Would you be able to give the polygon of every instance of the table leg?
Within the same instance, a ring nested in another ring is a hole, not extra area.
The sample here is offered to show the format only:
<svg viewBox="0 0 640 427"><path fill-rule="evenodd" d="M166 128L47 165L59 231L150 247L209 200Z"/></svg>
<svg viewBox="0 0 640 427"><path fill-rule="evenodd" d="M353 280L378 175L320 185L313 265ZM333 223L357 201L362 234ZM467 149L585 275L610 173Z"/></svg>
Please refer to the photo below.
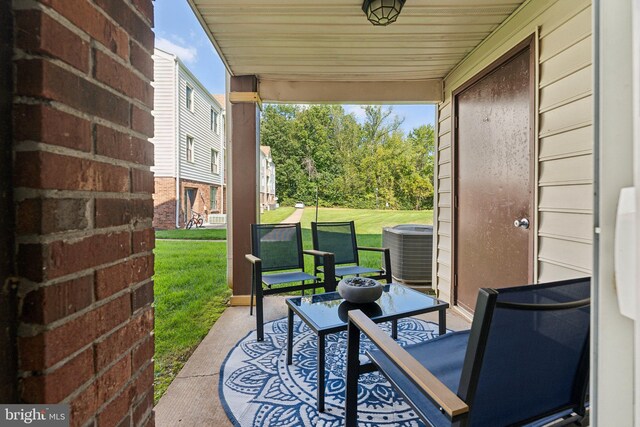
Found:
<svg viewBox="0 0 640 427"><path fill-rule="evenodd" d="M292 358L293 336L293 326L294 328L293 310L290 308L288 308L287 336L287 364L290 365L292 364Z"/></svg>
<svg viewBox="0 0 640 427"><path fill-rule="evenodd" d="M357 426L358 386L358 382L360 371L359 351L360 343L360 330L352 322L348 322L347 345L347 365L345 395L345 426L353 427Z"/></svg>
<svg viewBox="0 0 640 427"><path fill-rule="evenodd" d="M446 308L443 308L439 310L439 335L443 335L446 334Z"/></svg>
<svg viewBox="0 0 640 427"><path fill-rule="evenodd" d="M317 343L318 347L317 351L318 359L317 384L317 408L319 412L324 412L325 388L325 334L318 334L318 341Z"/></svg>
<svg viewBox="0 0 640 427"><path fill-rule="evenodd" d="M392 325L392 338L395 340L397 340L398 336L398 321L399 320L395 319L391 321Z"/></svg>

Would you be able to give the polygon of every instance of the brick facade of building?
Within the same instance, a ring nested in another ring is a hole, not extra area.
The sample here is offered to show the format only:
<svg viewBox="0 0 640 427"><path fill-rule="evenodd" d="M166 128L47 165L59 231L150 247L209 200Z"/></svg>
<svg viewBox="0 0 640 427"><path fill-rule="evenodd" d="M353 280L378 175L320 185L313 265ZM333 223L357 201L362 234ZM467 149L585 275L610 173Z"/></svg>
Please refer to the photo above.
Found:
<svg viewBox="0 0 640 427"><path fill-rule="evenodd" d="M205 222L208 221L207 215L211 213L221 213L226 207L226 203L223 205L225 197L222 190L219 186L188 180L180 179L180 193L182 197L180 205L179 227L183 227L189 218L189 208L186 207L187 199L185 190L192 189L196 191L192 209L204 216ZM155 180L155 190L154 197L155 213L153 222L153 226L158 229L171 229L176 228L176 183L175 178L163 177L157 177ZM211 189L216 188L216 202L215 206L211 207Z"/></svg>
<svg viewBox="0 0 640 427"><path fill-rule="evenodd" d="M14 158L12 183L15 209L15 279L17 299L15 308L16 334L16 389L18 400L28 403L70 403L72 426L153 426L153 262L154 232L152 227L154 179L149 167L153 164L153 146L147 139L153 135L153 86L153 4L151 0L52 0L30 1L15 0L12 4L14 35L13 154Z"/></svg>
<svg viewBox="0 0 640 427"><path fill-rule="evenodd" d="M153 196L155 208L153 223L153 226L158 229L171 229L176 227L176 200L175 196L176 192L176 182L175 178L167 177L155 177L155 192Z"/></svg>

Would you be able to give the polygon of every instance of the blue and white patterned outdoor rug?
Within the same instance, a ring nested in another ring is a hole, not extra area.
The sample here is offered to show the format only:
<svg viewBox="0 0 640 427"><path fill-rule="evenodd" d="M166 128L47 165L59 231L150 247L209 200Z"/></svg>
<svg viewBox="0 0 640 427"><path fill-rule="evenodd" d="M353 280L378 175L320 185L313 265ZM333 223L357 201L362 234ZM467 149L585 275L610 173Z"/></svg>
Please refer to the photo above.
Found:
<svg viewBox="0 0 640 427"><path fill-rule="evenodd" d="M293 365L286 365L286 344L287 320L281 319L265 324L265 340L257 343L255 330L239 342L231 351L221 368L219 387L219 394L228 417L236 426L247 427L280 426L285 427L301 426L338 427L344 425L344 402L346 355L346 332L328 335L326 339L326 370L325 413L319 413L316 408L317 336L302 322L296 318L294 332ZM359 425L369 427L377 426L412 427L423 425L417 418L415 413L394 390L381 374L375 372L362 375L359 382ZM402 345L422 342L438 335L438 326L433 323L410 318L398 321L398 342ZM361 352L372 345L366 339L361 342ZM390 323L382 323L381 327L389 333Z"/></svg>

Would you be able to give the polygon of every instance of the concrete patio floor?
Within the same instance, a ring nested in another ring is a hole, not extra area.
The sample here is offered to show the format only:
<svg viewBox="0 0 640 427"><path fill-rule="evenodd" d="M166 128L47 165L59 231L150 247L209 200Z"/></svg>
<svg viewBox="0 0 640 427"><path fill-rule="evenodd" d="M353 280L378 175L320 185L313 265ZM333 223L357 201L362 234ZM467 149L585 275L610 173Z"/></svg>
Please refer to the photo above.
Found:
<svg viewBox="0 0 640 427"><path fill-rule="evenodd" d="M218 392L219 370L227 355L237 342L255 328L255 317L249 317L248 307L228 307L193 354L170 386L155 408L155 422L158 427L193 426L232 426L226 415L219 398ZM265 297L265 321L275 320L286 316L286 306L283 297ZM466 329L470 327L469 321L450 310L447 313L447 328L455 330ZM437 312L416 317L437 322Z"/></svg>

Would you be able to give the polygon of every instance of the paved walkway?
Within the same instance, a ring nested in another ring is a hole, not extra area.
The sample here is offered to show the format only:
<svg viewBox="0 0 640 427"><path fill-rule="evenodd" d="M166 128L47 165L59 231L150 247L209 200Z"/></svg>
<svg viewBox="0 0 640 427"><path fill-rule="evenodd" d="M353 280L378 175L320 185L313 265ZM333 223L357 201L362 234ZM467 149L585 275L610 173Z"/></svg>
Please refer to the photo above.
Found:
<svg viewBox="0 0 640 427"><path fill-rule="evenodd" d="M296 223L300 222L301 219L304 212L304 209L298 209L296 208L294 212L288 217L284 219L281 223Z"/></svg>
<svg viewBox="0 0 640 427"><path fill-rule="evenodd" d="M210 426L215 427L232 426L225 413L219 398L218 391L219 371L227 355L239 340L255 328L255 317L249 317L248 307L228 307L196 350L155 408L155 422L158 427L193 426ZM275 320L286 316L285 297L273 296L265 299L265 321ZM471 326L467 321L455 313L447 311L447 327L454 330L467 329ZM437 312L416 317L437 322Z"/></svg>

